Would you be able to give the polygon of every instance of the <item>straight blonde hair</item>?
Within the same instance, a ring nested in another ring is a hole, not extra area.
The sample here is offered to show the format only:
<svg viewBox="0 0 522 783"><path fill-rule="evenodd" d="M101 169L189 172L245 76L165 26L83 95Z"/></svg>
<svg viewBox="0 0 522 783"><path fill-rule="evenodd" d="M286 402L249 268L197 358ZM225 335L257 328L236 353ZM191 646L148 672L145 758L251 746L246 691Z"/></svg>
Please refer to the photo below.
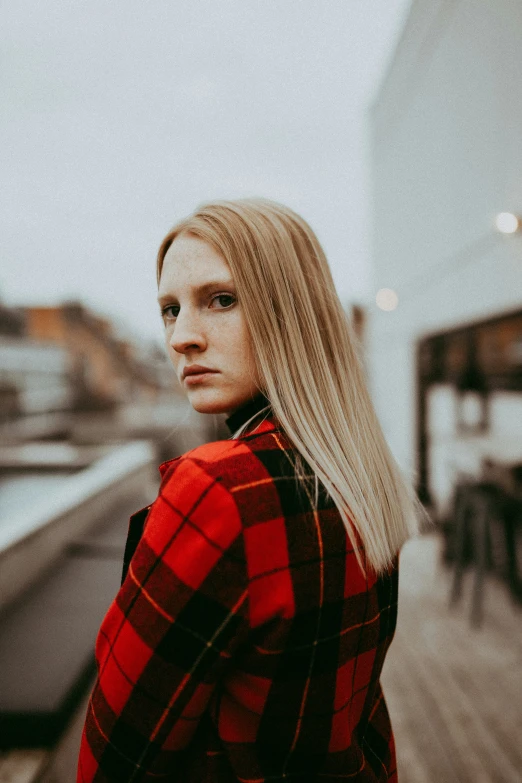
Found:
<svg viewBox="0 0 522 783"><path fill-rule="evenodd" d="M202 205L176 225L163 240L157 256L157 278L159 284L164 258L172 242L182 233L191 234L212 246L229 264L257 359L262 388L283 431L297 451L294 464L298 478L305 483L313 478L316 503L319 479L338 509L364 575L368 564L378 574L390 570L403 543L420 530L421 517L428 518L410 483L403 476L385 440L367 388L360 347L339 299L326 257L315 234L304 219L287 207L260 197L227 201L217 201ZM361 543L366 563L361 562ZM307 476L307 465L313 473Z"/></svg>

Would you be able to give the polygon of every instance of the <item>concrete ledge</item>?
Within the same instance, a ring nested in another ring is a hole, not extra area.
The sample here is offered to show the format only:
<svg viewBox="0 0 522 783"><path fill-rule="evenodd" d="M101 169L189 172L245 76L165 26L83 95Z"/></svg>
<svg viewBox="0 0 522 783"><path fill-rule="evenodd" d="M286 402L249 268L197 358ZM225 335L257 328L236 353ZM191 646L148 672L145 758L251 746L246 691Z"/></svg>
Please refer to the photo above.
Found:
<svg viewBox="0 0 522 783"><path fill-rule="evenodd" d="M73 424L74 418L70 413L57 412L55 413L46 413L27 416L0 425L0 439L3 444L11 443L15 445L22 442L61 434L63 437L67 437Z"/></svg>
<svg viewBox="0 0 522 783"><path fill-rule="evenodd" d="M94 658L95 638L103 617L119 588L129 515L149 502L152 486L137 490L98 520L92 528L68 546L57 562L0 615L0 749L54 747L77 709L80 700L86 698L86 689L95 675ZM101 544L111 544L110 551L100 551ZM87 544L99 545L97 549L85 549Z"/></svg>
<svg viewBox="0 0 522 783"><path fill-rule="evenodd" d="M63 558L0 618L0 748L29 747L51 747L60 735L95 672L94 643L97 631L110 602L118 590L122 558L115 555L112 559L99 559L71 556Z"/></svg>
<svg viewBox="0 0 522 783"><path fill-rule="evenodd" d="M129 494L135 493L140 484L144 486L156 477L157 470L155 453L152 444L146 441L135 441L115 449L88 468L64 480L63 490L55 491L52 496L33 509L27 509L5 521L0 532L0 611L41 575L60 555L66 546L89 528L95 519L121 501Z"/></svg>
<svg viewBox="0 0 522 783"><path fill-rule="evenodd" d="M113 450L114 446L76 446L65 441L59 442L51 442L43 441L4 446L0 446L0 467L3 473L12 472L16 474L21 470L37 469L39 471L53 471L64 469L72 472L89 467L95 461Z"/></svg>

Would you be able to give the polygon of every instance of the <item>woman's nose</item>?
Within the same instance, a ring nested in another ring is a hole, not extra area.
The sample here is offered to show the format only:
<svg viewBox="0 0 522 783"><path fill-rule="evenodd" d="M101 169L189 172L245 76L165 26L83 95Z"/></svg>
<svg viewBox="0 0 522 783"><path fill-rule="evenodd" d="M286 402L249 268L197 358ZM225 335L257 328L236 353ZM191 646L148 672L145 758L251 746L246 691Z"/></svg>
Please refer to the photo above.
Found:
<svg viewBox="0 0 522 783"><path fill-rule="evenodd" d="M171 335L169 339L169 344L177 353L184 353L191 348L196 348L203 351L206 346L206 341L200 321L196 313L186 308L181 308L173 327Z"/></svg>

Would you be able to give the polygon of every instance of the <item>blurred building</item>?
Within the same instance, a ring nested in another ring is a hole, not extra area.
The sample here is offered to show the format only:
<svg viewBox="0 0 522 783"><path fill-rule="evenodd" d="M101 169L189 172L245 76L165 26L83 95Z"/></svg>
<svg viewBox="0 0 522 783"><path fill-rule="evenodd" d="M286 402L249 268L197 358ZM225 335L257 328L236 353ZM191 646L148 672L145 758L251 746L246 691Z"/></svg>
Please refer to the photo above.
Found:
<svg viewBox="0 0 522 783"><path fill-rule="evenodd" d="M517 96L522 78L522 4L516 0L478 0L474 4L444 0L415 0L371 113L373 173L373 240L374 290L378 300L369 311L366 335L369 376L373 397L385 434L400 465L416 480L421 497L443 514L457 472L477 473L484 455L508 462L522 461L522 233L515 217L506 217L498 225L514 233L500 233L495 221L499 213L522 214L522 103Z"/></svg>
<svg viewBox="0 0 522 783"><path fill-rule="evenodd" d="M29 415L45 412L69 410L73 403L73 391L71 387L67 353L64 349L51 343L40 343L24 338L17 338L0 336L0 421L12 419L20 415Z"/></svg>
<svg viewBox="0 0 522 783"><path fill-rule="evenodd" d="M26 337L25 320L23 313L18 308L10 308L0 302L0 422L10 420L22 415L69 409L72 404L72 394L67 353L63 348L51 342L39 342Z"/></svg>
<svg viewBox="0 0 522 783"><path fill-rule="evenodd" d="M79 409L109 408L127 401L140 401L153 402L159 393L173 384L173 378L164 358L152 349L146 355L131 343L116 336L111 322L94 314L79 303L69 303L58 306L38 307L28 307L24 309L26 321L26 334L34 340L49 341L64 348L68 353L74 394L74 408Z"/></svg>
<svg viewBox="0 0 522 783"><path fill-rule="evenodd" d="M124 403L154 404L177 390L176 379L163 351L157 345L125 339L118 335L110 322L96 315L79 303L69 303L55 306L30 306L23 308L10 308L0 304L0 420L6 420L21 415L69 410L83 411L108 410Z"/></svg>

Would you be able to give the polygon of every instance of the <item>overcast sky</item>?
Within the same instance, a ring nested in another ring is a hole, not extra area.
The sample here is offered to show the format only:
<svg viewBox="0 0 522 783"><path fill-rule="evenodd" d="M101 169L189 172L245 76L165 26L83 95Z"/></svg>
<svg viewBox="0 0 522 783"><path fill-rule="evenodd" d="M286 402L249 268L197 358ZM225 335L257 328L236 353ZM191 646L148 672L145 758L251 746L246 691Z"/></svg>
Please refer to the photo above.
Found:
<svg viewBox="0 0 522 783"><path fill-rule="evenodd" d="M366 108L376 94L403 24L411 0L146 0L91 0L79 3L68 0L19 0L1 7L0 235L0 298L11 304L50 303L79 298L98 313L122 322L136 334L161 337L162 329L156 302L155 257L158 245L171 225L203 200L259 194L289 204L310 222L326 250L343 304L372 296L369 268L370 183Z"/></svg>

